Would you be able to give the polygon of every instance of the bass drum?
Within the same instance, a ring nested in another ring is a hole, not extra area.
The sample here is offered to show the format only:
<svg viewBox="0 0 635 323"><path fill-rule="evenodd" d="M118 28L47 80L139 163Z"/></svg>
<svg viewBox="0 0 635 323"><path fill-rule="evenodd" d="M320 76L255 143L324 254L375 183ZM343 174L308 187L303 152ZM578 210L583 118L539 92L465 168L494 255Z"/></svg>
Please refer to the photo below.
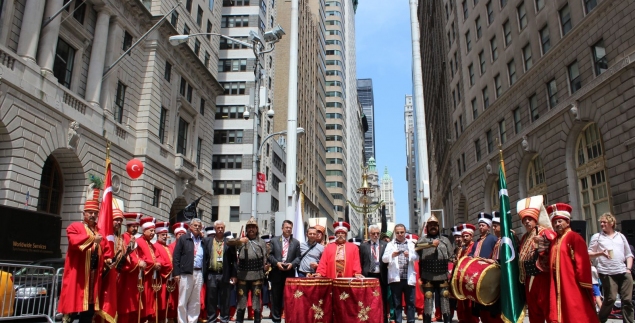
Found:
<svg viewBox="0 0 635 323"><path fill-rule="evenodd" d="M501 273L499 264L492 264L481 258L464 257L460 259L454 272L451 285L453 294L457 299L462 300L468 299L486 306L494 304L498 299L500 295L500 281Z"/></svg>

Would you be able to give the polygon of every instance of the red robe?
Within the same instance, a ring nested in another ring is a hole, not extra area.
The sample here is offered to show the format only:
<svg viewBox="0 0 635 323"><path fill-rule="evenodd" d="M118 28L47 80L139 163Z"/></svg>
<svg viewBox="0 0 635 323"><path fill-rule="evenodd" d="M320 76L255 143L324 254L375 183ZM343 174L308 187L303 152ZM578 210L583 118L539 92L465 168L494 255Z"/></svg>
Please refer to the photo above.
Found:
<svg viewBox="0 0 635 323"><path fill-rule="evenodd" d="M139 274L139 269L138 265L139 261L137 251L137 247L124 259L124 263L119 274L118 283L118 289L119 295L117 307L118 309L118 323L137 322L138 318L139 294L137 286ZM126 249L132 238L130 234L126 232L122 236L124 240L124 245Z"/></svg>
<svg viewBox="0 0 635 323"><path fill-rule="evenodd" d="M159 255L152 244L143 237L137 238L137 252L140 260L142 260L147 264L143 272L143 285L144 289L141 296L142 309L141 312L141 318L153 317L157 314L156 301L160 294L160 289L158 292L154 292L153 285L161 283L161 277L160 272L156 272L156 277L155 272L154 265L161 262Z"/></svg>
<svg viewBox="0 0 635 323"><path fill-rule="evenodd" d="M320 274L323 277L336 278L336 254L338 243L331 243L326 246L319 263L316 272ZM358 248L354 243L345 242L344 252L345 254L345 265L343 275L342 277L353 277L357 274L361 274L361 267Z"/></svg>
<svg viewBox="0 0 635 323"><path fill-rule="evenodd" d="M58 307L58 312L65 314L88 311L90 304L94 304L95 312L100 309L99 293L102 279L101 276L104 264L104 259L102 251L106 241L105 237L101 239L101 244L94 244L96 228L94 232L83 222L74 222L66 229L68 240L68 248L65 263L61 290ZM94 253L98 253L97 269L92 271L93 279L91 280L90 260ZM90 298L89 286L92 282L93 298Z"/></svg>
<svg viewBox="0 0 635 323"><path fill-rule="evenodd" d="M580 322L591 323L599 322L595 308L592 293L592 286L591 265L585 240L577 233L567 229L564 234L560 235L552 242L549 254L550 262L550 308L548 322L553 323L576 323Z"/></svg>
<svg viewBox="0 0 635 323"><path fill-rule="evenodd" d="M101 309L96 314L101 317L101 322L113 323L117 322L117 305L119 296L117 293L118 273L116 269L116 259L113 258L114 265L103 278L103 281L101 287ZM118 260L122 258L125 250L124 240L122 236L116 236L115 239L113 256L117 255ZM126 261L122 259L121 261Z"/></svg>
<svg viewBox="0 0 635 323"><path fill-rule="evenodd" d="M168 318L177 318L178 296L179 289L177 283L174 290L171 294L168 304ZM170 255L173 255L176 244L176 240L168 246L170 253ZM201 288L203 290L207 288Z"/></svg>
<svg viewBox="0 0 635 323"><path fill-rule="evenodd" d="M172 263L172 253L166 245L162 244L157 241L154 244L155 249L161 264L161 290L159 294L157 307L159 314L159 321L161 322L165 321L166 315L166 311L168 304L168 297L167 286L168 280L171 276L173 266ZM174 279L169 283L174 285Z"/></svg>
<svg viewBox="0 0 635 323"><path fill-rule="evenodd" d="M533 239L535 236L535 230L524 234L521 240L519 256L520 282L524 284L525 290L525 297L529 313L529 319L530 323L543 323L547 320L549 313L549 295L544 292L550 288L550 281L549 266L547 257L542 257L537 260L540 269L545 271L535 276L527 276L525 272L523 261L529 260L533 260L534 254L537 246ZM553 236L557 235L553 230L545 228L539 228L538 235L549 234Z"/></svg>

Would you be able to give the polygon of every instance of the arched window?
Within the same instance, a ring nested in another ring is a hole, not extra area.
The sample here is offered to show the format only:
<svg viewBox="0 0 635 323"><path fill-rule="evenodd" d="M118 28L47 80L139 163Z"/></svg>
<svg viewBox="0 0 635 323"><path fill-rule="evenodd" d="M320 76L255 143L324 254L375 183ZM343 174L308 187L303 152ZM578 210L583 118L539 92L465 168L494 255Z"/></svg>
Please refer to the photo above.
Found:
<svg viewBox="0 0 635 323"><path fill-rule="evenodd" d="M58 162L51 156L49 156L46 161L43 167L41 181L40 185L37 210L43 212L51 213L60 215L63 189L63 181Z"/></svg>
<svg viewBox="0 0 635 323"><path fill-rule="evenodd" d="M531 161L528 167L527 176L527 196L532 196L543 195L545 204L548 204L547 195L547 188L544 171L543 163L541 157L537 154Z"/></svg>
<svg viewBox="0 0 635 323"><path fill-rule="evenodd" d="M499 192L498 183L499 179L497 178L492 184L490 191L490 204L491 210L486 210L487 213L490 213L492 211L499 211L500 209L500 205Z"/></svg>
<svg viewBox="0 0 635 323"><path fill-rule="evenodd" d="M602 140L597 125L594 123L587 126L582 132L577 140L576 151L576 159L578 183L578 189L585 220L587 224L587 233L590 234L597 232L597 218L605 212L610 212L611 208L609 198L609 189L606 177L605 162L603 152Z"/></svg>

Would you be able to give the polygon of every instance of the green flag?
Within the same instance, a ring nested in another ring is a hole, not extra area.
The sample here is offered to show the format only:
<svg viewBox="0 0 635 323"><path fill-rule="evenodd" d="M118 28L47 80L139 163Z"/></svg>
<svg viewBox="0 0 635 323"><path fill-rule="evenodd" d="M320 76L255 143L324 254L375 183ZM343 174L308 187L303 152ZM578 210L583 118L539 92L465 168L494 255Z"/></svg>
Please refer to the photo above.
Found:
<svg viewBox="0 0 635 323"><path fill-rule="evenodd" d="M524 293L519 281L518 248L516 241L511 230L512 221L508 194L506 180L504 163L501 150L501 161L499 175L499 192L501 220L501 239L500 254L501 276L500 296L501 306L501 318L506 323L519 323L523 321L524 317L524 302L521 293Z"/></svg>

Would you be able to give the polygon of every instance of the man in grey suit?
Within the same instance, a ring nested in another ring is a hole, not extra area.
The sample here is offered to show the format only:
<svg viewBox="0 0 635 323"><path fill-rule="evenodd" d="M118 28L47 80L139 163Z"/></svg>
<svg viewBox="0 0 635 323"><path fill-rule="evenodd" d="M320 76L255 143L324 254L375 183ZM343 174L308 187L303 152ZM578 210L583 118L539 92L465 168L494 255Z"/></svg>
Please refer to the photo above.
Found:
<svg viewBox="0 0 635 323"><path fill-rule="evenodd" d="M269 274L269 280L271 284L271 303L272 321L275 323L281 322L281 318L283 307L283 293L285 286L286 279L289 277L295 277L295 269L300 265L300 242L296 239L291 237L291 233L293 228L293 223L288 220L284 220L282 226L282 235L271 239L271 251L269 255L269 261L272 266L272 270Z"/></svg>
<svg viewBox="0 0 635 323"><path fill-rule="evenodd" d="M375 278L379 279L382 293L384 320L384 322L388 322L388 311L389 309L387 299L387 264L381 261L383 254L387 244L385 241L379 239L380 235L380 228L376 225L370 225L368 229L370 239L360 245L359 250L362 270L362 274L364 277Z"/></svg>

